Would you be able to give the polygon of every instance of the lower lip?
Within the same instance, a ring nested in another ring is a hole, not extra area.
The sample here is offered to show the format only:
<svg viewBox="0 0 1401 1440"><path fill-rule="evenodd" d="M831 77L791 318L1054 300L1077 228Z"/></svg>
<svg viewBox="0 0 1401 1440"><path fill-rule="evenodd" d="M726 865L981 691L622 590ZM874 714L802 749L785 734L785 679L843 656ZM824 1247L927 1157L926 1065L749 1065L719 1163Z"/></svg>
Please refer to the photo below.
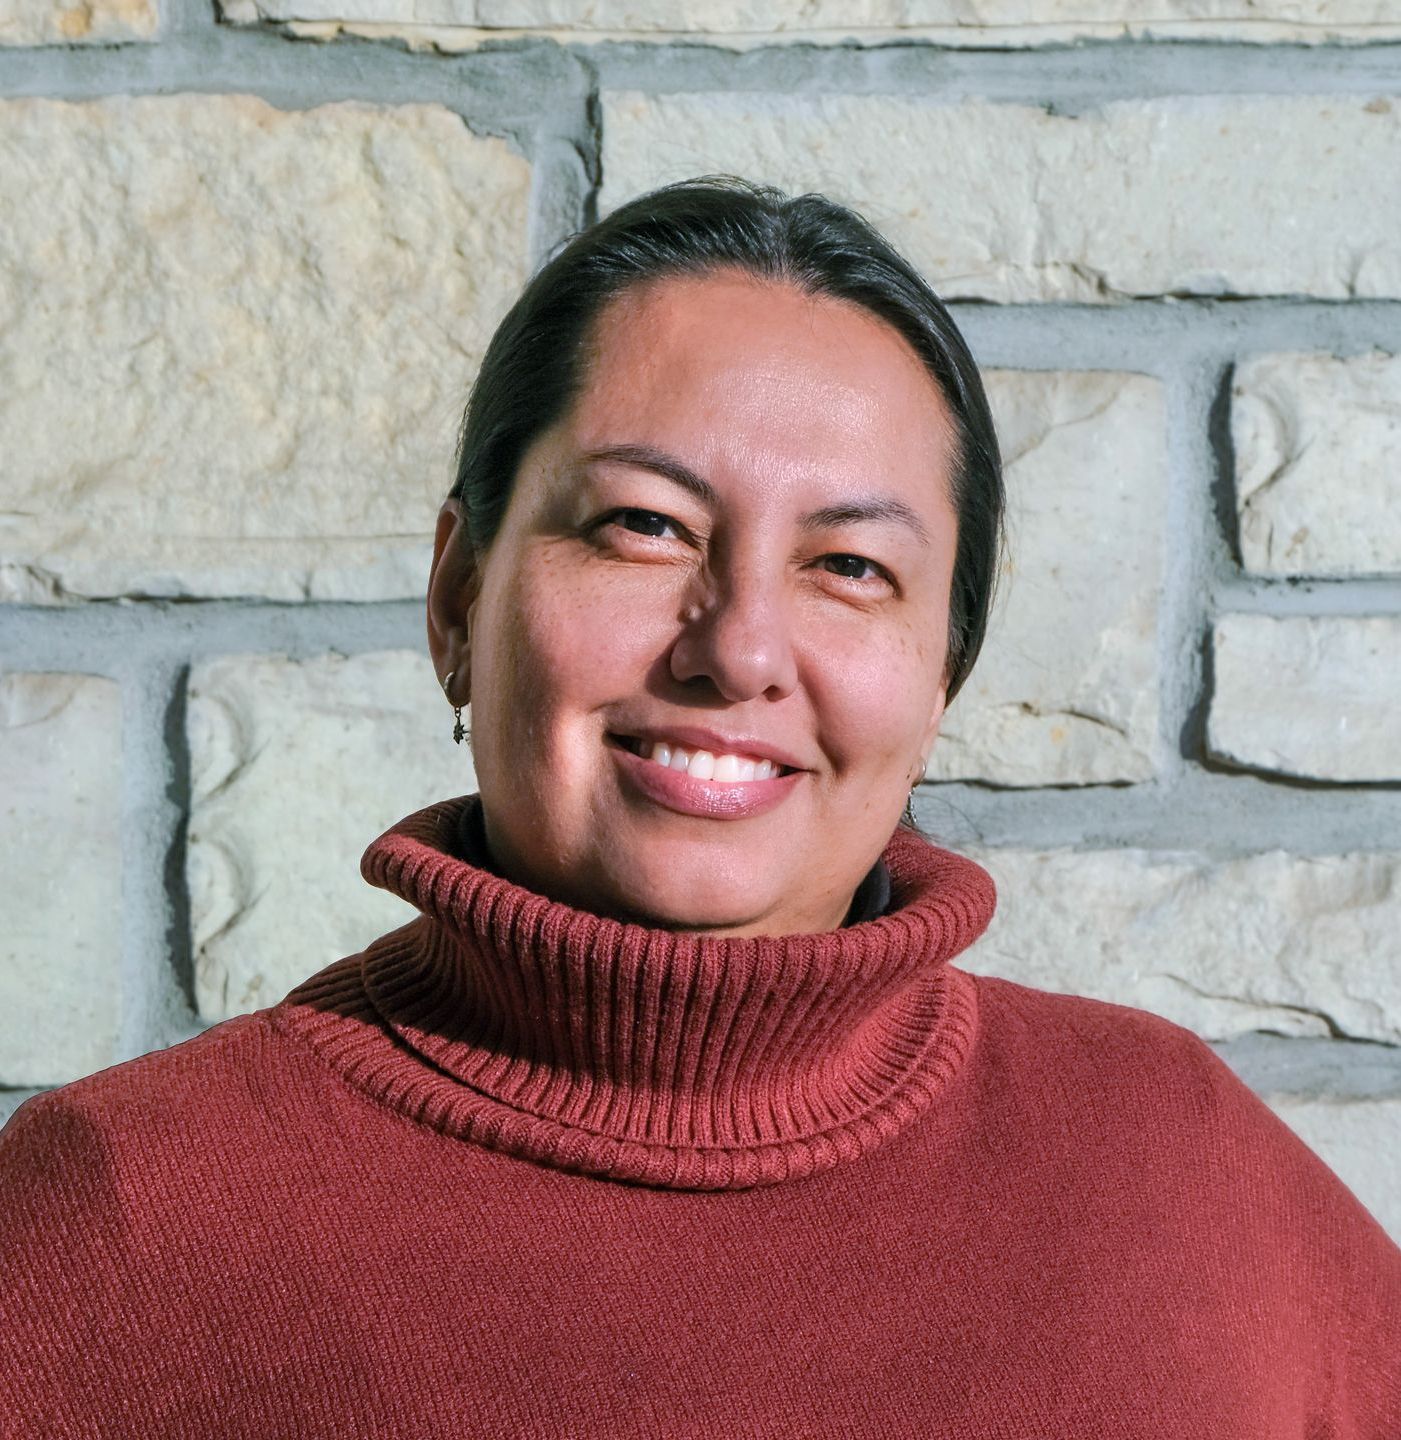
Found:
<svg viewBox="0 0 1401 1440"><path fill-rule="evenodd" d="M795 771L765 780L741 782L719 782L702 780L637 755L616 740L608 743L625 777L650 800L678 813L717 819L740 819L760 815L778 806L793 790L806 772Z"/></svg>

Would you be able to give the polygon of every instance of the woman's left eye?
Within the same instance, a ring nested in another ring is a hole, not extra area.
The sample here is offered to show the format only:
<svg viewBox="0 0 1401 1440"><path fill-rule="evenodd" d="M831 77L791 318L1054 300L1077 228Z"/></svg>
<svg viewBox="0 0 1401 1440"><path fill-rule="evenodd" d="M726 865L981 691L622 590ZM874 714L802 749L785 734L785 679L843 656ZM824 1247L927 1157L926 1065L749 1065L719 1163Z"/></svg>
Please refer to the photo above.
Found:
<svg viewBox="0 0 1401 1440"><path fill-rule="evenodd" d="M639 516L645 526L664 528L670 526L675 526L674 522L664 515L638 508L625 508L613 512L605 518L604 523L617 523L632 533L641 534L651 538L662 538L657 528L636 529L631 525L623 523L630 518Z"/></svg>
<svg viewBox="0 0 1401 1440"><path fill-rule="evenodd" d="M823 557L824 562L836 562L858 571L864 566L871 572L870 576L854 573L833 571L830 573L841 573L844 578L859 580L871 578L885 578L880 568L866 558L852 554L834 554Z"/></svg>

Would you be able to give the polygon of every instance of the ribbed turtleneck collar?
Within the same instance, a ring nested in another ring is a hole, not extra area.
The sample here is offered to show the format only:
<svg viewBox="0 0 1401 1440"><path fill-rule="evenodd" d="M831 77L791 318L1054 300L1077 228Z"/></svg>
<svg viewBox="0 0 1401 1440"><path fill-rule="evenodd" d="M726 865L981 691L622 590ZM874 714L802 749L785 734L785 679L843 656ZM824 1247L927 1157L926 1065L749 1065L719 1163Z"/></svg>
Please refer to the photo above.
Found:
<svg viewBox="0 0 1401 1440"><path fill-rule="evenodd" d="M956 1074L969 1051L977 1021L973 979L946 963L984 933L996 905L993 881L981 865L897 828L882 854L891 892L887 913L827 933L721 938L626 923L572 908L497 876L472 844L474 795L431 806L391 828L365 851L361 874L416 906L421 917L303 982L272 1010L273 1024L310 1044L352 1082L396 1109L449 1134L562 1169L611 1179L688 1189L744 1188L812 1174L864 1155L923 1111Z"/></svg>

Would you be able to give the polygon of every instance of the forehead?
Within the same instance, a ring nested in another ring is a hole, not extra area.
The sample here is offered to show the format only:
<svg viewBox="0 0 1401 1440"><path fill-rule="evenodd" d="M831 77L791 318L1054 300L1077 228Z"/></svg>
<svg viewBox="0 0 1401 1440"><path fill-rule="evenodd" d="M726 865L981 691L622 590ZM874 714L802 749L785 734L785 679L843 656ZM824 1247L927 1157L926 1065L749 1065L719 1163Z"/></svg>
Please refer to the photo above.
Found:
<svg viewBox="0 0 1401 1440"><path fill-rule="evenodd" d="M591 334L585 384L567 425L577 450L625 442L662 445L713 471L781 472L788 480L829 474L836 480L879 479L887 489L905 477L913 488L929 493L931 474L945 476L955 447L954 421L946 400L914 350L893 327L862 307L832 297L807 295L791 285L728 271L698 276L670 277L633 287L603 309Z"/></svg>

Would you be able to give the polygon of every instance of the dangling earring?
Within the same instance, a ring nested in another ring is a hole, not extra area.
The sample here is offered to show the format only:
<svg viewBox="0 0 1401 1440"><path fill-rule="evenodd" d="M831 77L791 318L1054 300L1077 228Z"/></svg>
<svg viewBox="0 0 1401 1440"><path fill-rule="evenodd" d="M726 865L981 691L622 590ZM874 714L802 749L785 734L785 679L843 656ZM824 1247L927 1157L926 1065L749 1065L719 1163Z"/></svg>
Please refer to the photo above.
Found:
<svg viewBox="0 0 1401 1440"><path fill-rule="evenodd" d="M455 743L460 744L466 733L461 716L461 706L454 705L455 726L452 733L452 737ZM448 673L442 680L442 687L451 704L450 685L456 670Z"/></svg>
<svg viewBox="0 0 1401 1440"><path fill-rule="evenodd" d="M902 818L911 826L917 825L913 807L913 798L919 785L923 779L928 765L927 757L921 760L914 783L911 787L906 800Z"/></svg>

